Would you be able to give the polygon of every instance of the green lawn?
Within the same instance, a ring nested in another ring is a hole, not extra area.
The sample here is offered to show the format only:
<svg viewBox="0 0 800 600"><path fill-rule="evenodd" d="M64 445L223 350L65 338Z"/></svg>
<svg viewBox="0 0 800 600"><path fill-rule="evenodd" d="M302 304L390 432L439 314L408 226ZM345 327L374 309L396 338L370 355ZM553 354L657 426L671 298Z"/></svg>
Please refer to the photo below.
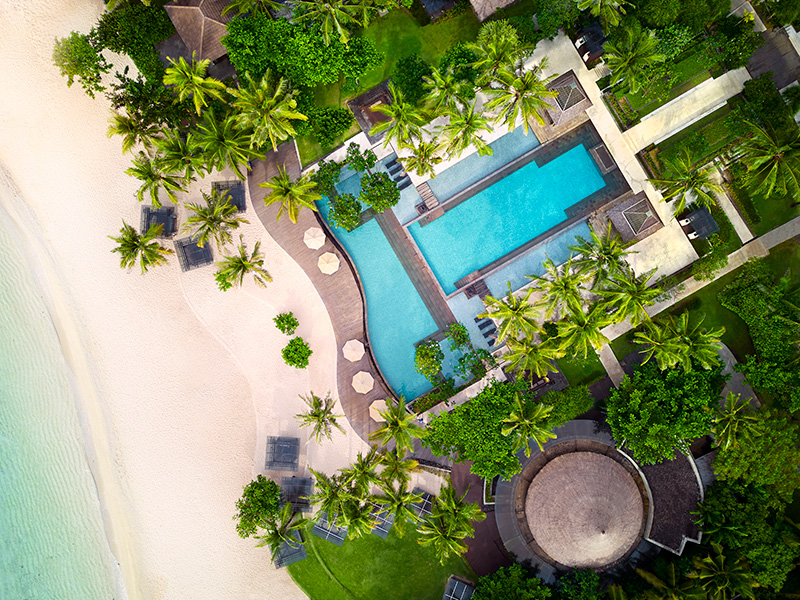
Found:
<svg viewBox="0 0 800 600"><path fill-rule="evenodd" d="M766 201L753 198L746 190L736 185L731 194L741 213L754 235L758 237L796 217L800 216L800 206L791 207L792 199L786 198L772 198Z"/></svg>
<svg viewBox="0 0 800 600"><path fill-rule="evenodd" d="M674 87L663 98L656 98L646 90L641 90L635 94L624 94L631 107L639 113L640 118L664 105L711 77L707 58L700 52L694 52L674 65L674 70L678 84Z"/></svg>
<svg viewBox="0 0 800 600"><path fill-rule="evenodd" d="M405 538L398 538L393 528L388 538L384 540L374 535L367 535L359 539L345 541L341 548L314 535L306 534L306 547L308 558L287 567L292 578L311 600L440 600L448 577L453 573L474 580L476 575L462 558L452 558L441 566L432 549L417 544L417 533L408 525Z"/></svg>
<svg viewBox="0 0 800 600"><path fill-rule="evenodd" d="M590 352L585 360L574 358L563 358L556 361L560 372L566 377L570 385L588 385L600 379L605 376L606 372L597 355Z"/></svg>
<svg viewBox="0 0 800 600"><path fill-rule="evenodd" d="M674 160L684 147L690 147L694 156L698 159L714 156L724 147L734 141L736 137L728 129L725 119L731 111L730 107L726 104L710 114L672 136L658 145L658 159L664 167L664 160Z"/></svg>

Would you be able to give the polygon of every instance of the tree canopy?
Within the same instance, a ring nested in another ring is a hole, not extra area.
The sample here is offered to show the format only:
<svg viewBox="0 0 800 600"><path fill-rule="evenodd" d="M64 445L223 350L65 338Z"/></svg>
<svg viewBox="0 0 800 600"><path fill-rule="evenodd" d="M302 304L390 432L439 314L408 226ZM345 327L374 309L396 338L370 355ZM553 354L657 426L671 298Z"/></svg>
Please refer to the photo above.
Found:
<svg viewBox="0 0 800 600"><path fill-rule="evenodd" d="M246 538L255 534L261 523L273 519L278 513L280 502L280 487L273 481L268 479L262 475L258 475L256 479L245 486L241 497L236 503L237 512L233 518L237 521L236 530L240 537Z"/></svg>
<svg viewBox="0 0 800 600"><path fill-rule="evenodd" d="M502 567L493 573L484 576L479 579L472 600L548 600L551 596L551 590L535 575L526 571L521 564L516 562L510 566Z"/></svg>

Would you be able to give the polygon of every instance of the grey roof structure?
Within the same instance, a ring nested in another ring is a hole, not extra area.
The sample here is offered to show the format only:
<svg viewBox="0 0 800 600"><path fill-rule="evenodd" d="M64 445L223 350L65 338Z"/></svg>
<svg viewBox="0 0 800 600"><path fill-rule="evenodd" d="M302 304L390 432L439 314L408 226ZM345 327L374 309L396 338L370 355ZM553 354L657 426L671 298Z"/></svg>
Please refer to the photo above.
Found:
<svg viewBox="0 0 800 600"><path fill-rule="evenodd" d="M265 470L297 472L299 466L299 454L300 442L299 438L290 437L268 436L266 446Z"/></svg>
<svg viewBox="0 0 800 600"><path fill-rule="evenodd" d="M557 92L557 96L544 99L552 108L546 112L554 126L571 120L590 107L592 103L574 72L570 70L553 80L548 86L549 90Z"/></svg>
<svg viewBox="0 0 800 600"><path fill-rule="evenodd" d="M246 209L246 195L244 182L237 180L229 180L227 181L218 181L212 183L212 189L221 192L226 191L230 197L230 203L237 208L238 212L244 212Z"/></svg>
<svg viewBox="0 0 800 600"><path fill-rule="evenodd" d="M374 135L370 133L371 129L378 123L390 120L390 118L382 113L373 110L374 107L381 104L389 105L393 102L388 87L389 80L386 80L348 102L348 107L353 114L357 123L371 144L375 144L384 137L385 132L381 132Z"/></svg>
<svg viewBox="0 0 800 600"><path fill-rule="evenodd" d="M182 271L187 271L213 263L213 257L210 244L206 244L201 248L191 236L174 241L175 251Z"/></svg>
<svg viewBox="0 0 800 600"><path fill-rule="evenodd" d="M197 60L209 60L213 62L226 54L228 50L222 45L221 40L227 33L226 25L232 20L233 14L222 16L222 12L231 0L173 0L164 6L178 33L190 52L194 52Z"/></svg>
<svg viewBox="0 0 800 600"><path fill-rule="evenodd" d="M373 509L370 513L376 521L376 523L372 530L372 533L384 539L386 539L394 523L394 515L385 510L379 504L372 503Z"/></svg>
<svg viewBox="0 0 800 600"><path fill-rule="evenodd" d="M174 206L164 206L157 208L147 205L141 207L140 232L144 235L152 225L161 225L162 229L160 237L164 238L173 236L177 231L177 218Z"/></svg>
<svg viewBox="0 0 800 600"><path fill-rule="evenodd" d="M765 43L755 51L748 62L747 70L753 79L757 78L763 74L768 73L778 89L780 90L797 81L800 76L800 58L785 29L779 27L760 33Z"/></svg>
<svg viewBox="0 0 800 600"><path fill-rule="evenodd" d="M645 192L640 192L636 194L631 194L606 209L606 214L625 243L643 239L663 227L662 223L657 213L651 204Z"/></svg>
<svg viewBox="0 0 800 600"><path fill-rule="evenodd" d="M282 568L300 561L308 557L301 534L297 531L293 531L292 536L295 540L294 544L284 542L274 556L273 563L276 568Z"/></svg>
<svg viewBox="0 0 800 600"><path fill-rule="evenodd" d="M719 226L707 207L702 207L692 211L685 217L689 220L689 224L697 235L698 239L706 239L719 231Z"/></svg>
<svg viewBox="0 0 800 600"><path fill-rule="evenodd" d="M294 511L307 512L311 511L311 506L309 498L313 492L313 479L309 478L293 477L282 477L280 486L281 494L281 503L284 504L288 502L291 504Z"/></svg>
<svg viewBox="0 0 800 600"><path fill-rule="evenodd" d="M428 492L426 492L420 488L415 487L412 493L421 495L420 501L414 504L414 510L420 519L424 519L428 517L432 514L432 504L434 496Z"/></svg>
<svg viewBox="0 0 800 600"><path fill-rule="evenodd" d="M347 527L341 527L335 524L335 522L331 523L328 519L327 513L323 512L320 517L311 529L311 533L338 546L342 546L347 536Z"/></svg>
<svg viewBox="0 0 800 600"><path fill-rule="evenodd" d="M455 576L451 576L448 580L442 600L468 600L472 598L475 591L474 586L460 579Z"/></svg>

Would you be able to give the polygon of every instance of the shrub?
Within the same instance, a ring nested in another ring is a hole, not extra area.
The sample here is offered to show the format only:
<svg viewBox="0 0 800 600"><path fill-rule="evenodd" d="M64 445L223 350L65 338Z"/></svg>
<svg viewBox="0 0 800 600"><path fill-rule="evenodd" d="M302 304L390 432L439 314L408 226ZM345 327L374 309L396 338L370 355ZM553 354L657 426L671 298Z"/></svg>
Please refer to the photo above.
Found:
<svg viewBox="0 0 800 600"><path fill-rule="evenodd" d="M145 79L140 73L135 79L128 77L128 67L122 74L116 73L117 80L105 94L111 105L116 110L124 109L128 116L136 119L144 125L164 125L174 128L180 127L182 121L190 119L193 109L188 101L179 102L169 89L165 87L161 81L152 81Z"/></svg>
<svg viewBox="0 0 800 600"><path fill-rule="evenodd" d="M358 78L374 67L381 65L384 61L384 57L377 49L372 41L367 38L361 37L351 37L344 53L342 71L346 78L350 78L357 82Z"/></svg>
<svg viewBox="0 0 800 600"><path fill-rule="evenodd" d="M273 481L268 479L263 475L259 474L256 479L245 486L241 498L236 501L237 514L232 518L237 521L236 528L238 535L243 538L247 538L255 534L261 523L276 515L280 506L280 487Z"/></svg>
<svg viewBox="0 0 800 600"><path fill-rule="evenodd" d="M381 213L397 204L400 197L400 191L396 182L391 179L385 172L364 175L361 179L362 190L359 197L360 201L370 206L377 212Z"/></svg>
<svg viewBox="0 0 800 600"><path fill-rule="evenodd" d="M349 231L356 229L360 224L360 215L363 208L360 202L351 194L343 194L335 197L332 201L329 216L331 220L336 226L341 227Z"/></svg>
<svg viewBox="0 0 800 600"><path fill-rule="evenodd" d="M339 182L342 164L335 161L330 161L320 160L318 164L318 169L313 173L312 178L317 185L317 190L319 193L329 197L335 193L335 184Z"/></svg>
<svg viewBox="0 0 800 600"><path fill-rule="evenodd" d="M287 346L282 349L282 358L287 365L300 369L304 369L308 366L310 357L313 353L308 344L299 336L291 339Z"/></svg>
<svg viewBox="0 0 800 600"><path fill-rule="evenodd" d="M513 16L508 19L509 24L516 30L520 40L525 43L531 46L535 46L537 42L545 37L536 26L534 22L534 14L531 12L526 12L525 14Z"/></svg>
<svg viewBox="0 0 800 600"><path fill-rule="evenodd" d="M376 164L377 158L374 152L370 149L365 149L363 152L357 143L350 143L347 149L345 161L352 170L359 172L367 171L373 168Z"/></svg>
<svg viewBox="0 0 800 600"><path fill-rule="evenodd" d="M699 32L703 30L707 24L721 16L726 15L730 10L731 6L729 0L685 0L682 4L678 19L679 23L686 26L691 30L695 32Z"/></svg>
<svg viewBox="0 0 800 600"><path fill-rule="evenodd" d="M292 312L278 314L273 320L277 329L286 335L290 336L294 334L299 325L299 321L294 316Z"/></svg>
<svg viewBox="0 0 800 600"><path fill-rule="evenodd" d="M589 569L579 569L570 571L558 578L557 587L560 597L566 600L605 600L606 594L600 588L600 578L598 574Z"/></svg>
<svg viewBox="0 0 800 600"><path fill-rule="evenodd" d="M554 39L557 34L560 27L571 28L578 20L580 13L577 8L577 3L569 0L543 2L541 7L536 12L537 21L540 32L540 38Z"/></svg>
<svg viewBox="0 0 800 600"><path fill-rule="evenodd" d="M752 54L762 45L764 41L761 35L753 30L752 24L743 22L740 18L733 16L728 16L718 22L716 32L707 41L709 49L712 53L709 59L713 60L718 56L725 67L729 69L735 69L747 65Z"/></svg>
<svg viewBox="0 0 800 600"><path fill-rule="evenodd" d="M330 146L334 140L343 134L351 127L354 122L354 117L350 110L345 108L331 107L325 107L314 112L311 119L312 120L314 133L321 145L325 147Z"/></svg>
<svg viewBox="0 0 800 600"><path fill-rule="evenodd" d="M436 385L436 379L441 370L442 362L444 355L439 343L434 340L429 341L421 344L417 347L415 354L415 367L416 371L426 377L432 384Z"/></svg>
<svg viewBox="0 0 800 600"><path fill-rule="evenodd" d="M102 74L110 71L110 66L92 44L89 37L73 31L68 37L55 40L52 57L54 65L59 68L61 75L67 77L67 86L71 87L76 77L86 94L93 98L95 93L105 89L101 84Z"/></svg>
<svg viewBox="0 0 800 600"><path fill-rule="evenodd" d="M408 10L412 17L421 28L431 23L429 14L420 0L414 0L408 9Z"/></svg>
<svg viewBox="0 0 800 600"><path fill-rule="evenodd" d="M684 26L673 24L656 32L657 37L659 41L658 51L665 56L667 61L674 59L693 43L695 35L691 30Z"/></svg>
<svg viewBox="0 0 800 600"><path fill-rule="evenodd" d="M471 66L477 59L477 55L471 50L467 46L464 42L457 42L451 46L440 58L439 63L439 69L443 72L452 69L454 75L462 81L468 82L474 85L477 78L477 71Z"/></svg>
<svg viewBox="0 0 800 600"><path fill-rule="evenodd" d="M507 567L502 567L493 573L481 577L478 581L474 595L472 596L473 600L504 600L508 599L521 600L549 600L552 591L532 572L527 572L519 562Z"/></svg>
<svg viewBox="0 0 800 600"><path fill-rule="evenodd" d="M413 54L409 56L401 59L397 62L392 75L392 79L395 85L404 95L407 102L411 104L417 104L426 94L423 84L423 77L430 75L431 71L429 65L417 54Z"/></svg>
<svg viewBox="0 0 800 600"><path fill-rule="evenodd" d="M469 333L465 326L458 322L450 324L447 330L446 335L450 342L451 350L468 348L471 347L471 341Z"/></svg>
<svg viewBox="0 0 800 600"><path fill-rule="evenodd" d="M553 429L561 426L568 421L572 420L592 409L594 405L594 401L590 395L588 386L570 386L562 391L552 391L548 392L541 397L539 403L552 407L548 422L548 428Z"/></svg>
<svg viewBox="0 0 800 600"><path fill-rule="evenodd" d="M692 273L698 280L705 281L713 280L716 272L726 266L728 262L728 250L727 245L717 233L708 238L709 250L692 265Z"/></svg>
<svg viewBox="0 0 800 600"><path fill-rule="evenodd" d="M744 119L756 122L763 127L768 127L777 130L796 127L791 110L771 79L772 72L768 72L755 79L751 79L745 82L742 94L746 102L740 105L741 115Z"/></svg>

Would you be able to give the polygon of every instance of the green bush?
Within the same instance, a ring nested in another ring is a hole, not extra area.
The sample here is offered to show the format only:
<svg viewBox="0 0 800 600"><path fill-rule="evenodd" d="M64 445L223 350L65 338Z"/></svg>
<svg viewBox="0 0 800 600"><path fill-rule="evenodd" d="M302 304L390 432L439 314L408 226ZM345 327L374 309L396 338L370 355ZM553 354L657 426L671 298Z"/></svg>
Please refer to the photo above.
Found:
<svg viewBox="0 0 800 600"><path fill-rule="evenodd" d="M329 215L331 221L337 226L345 229L351 231L357 228L360 224L360 215L363 208L360 202L351 194L342 194L335 197L331 202L331 209Z"/></svg>
<svg viewBox="0 0 800 600"><path fill-rule="evenodd" d="M468 82L474 85L477 78L477 71L471 66L477 59L477 55L471 50L467 46L464 42L456 42L448 48L440 58L439 63L439 67L440 71L445 72L451 69L456 77L461 81Z"/></svg>
<svg viewBox="0 0 800 600"><path fill-rule="evenodd" d="M111 105L116 110L124 109L128 115L146 126L152 125L165 126L172 128L179 128L183 120L188 120L192 118L193 109L188 101L179 102L169 89L165 87L161 81L151 81L146 79L140 74L134 79L127 76L128 71L127 67L122 74L116 73L117 80L105 94Z"/></svg>
<svg viewBox="0 0 800 600"><path fill-rule="evenodd" d="M760 33L754 31L751 23L746 23L736 16L728 16L718 21L716 32L707 40L710 60L721 59L722 64L729 69L736 69L747 65L751 56L764 42Z"/></svg>
<svg viewBox="0 0 800 600"><path fill-rule="evenodd" d="M771 79L772 73L768 72L755 79L749 79L744 84L742 95L746 101L740 105L741 118L758 123L759 125L777 130L796 127L791 110Z"/></svg>
<svg viewBox="0 0 800 600"><path fill-rule="evenodd" d="M423 27L430 24L431 20L424 6L420 0L414 0L408 10L408 11L420 27Z"/></svg>
<svg viewBox="0 0 800 600"><path fill-rule="evenodd" d="M432 384L436 385L438 376L441 371L442 363L444 356L443 352L439 343L434 340L430 340L421 344L416 348L415 357L415 367L416 371L426 377Z"/></svg>
<svg viewBox="0 0 800 600"><path fill-rule="evenodd" d="M292 312L278 314L273 320L277 329L286 335L290 336L294 334L299 325L299 321L294 316Z"/></svg>
<svg viewBox="0 0 800 600"><path fill-rule="evenodd" d="M451 350L463 349L471 347L471 341L469 333L465 326L458 322L451 323L447 330L446 335L450 342Z"/></svg>
<svg viewBox="0 0 800 600"><path fill-rule="evenodd" d="M90 37L73 31L68 37L55 40L52 57L54 65L59 68L61 75L67 77L67 86L71 87L77 77L86 94L93 98L95 93L105 89L101 84L102 74L110 71L110 66L91 42Z"/></svg>
<svg viewBox="0 0 800 600"><path fill-rule="evenodd" d="M521 15L517 15L513 16L508 19L509 24L516 30L521 41L534 47L539 41L545 37L537 27L534 22L534 14L531 12L527 12Z"/></svg>
<svg viewBox="0 0 800 600"><path fill-rule="evenodd" d="M280 506L280 487L273 481L268 479L263 475L259 474L256 479L245 486L241 498L236 501L237 512L232 519L237 521L236 528L238 535L243 538L247 538L255 534L261 524L276 515Z"/></svg>
<svg viewBox="0 0 800 600"><path fill-rule="evenodd" d="M554 39L561 27L568 29L574 26L580 16L580 12L577 8L577 3L571 0L546 0L538 2L538 8L533 9L536 15L540 33L540 38Z"/></svg>
<svg viewBox="0 0 800 600"><path fill-rule="evenodd" d="M382 64L384 60L384 56L378 51L374 44L370 39L363 37L351 37L344 53L342 72L346 78L349 78L355 81L371 69Z"/></svg>
<svg viewBox="0 0 800 600"><path fill-rule="evenodd" d="M376 154L370 149L366 149L362 151L359 145L355 143L350 143L347 149L345 161L349 168L357 172L363 172L374 168L377 158Z"/></svg>
<svg viewBox="0 0 800 600"><path fill-rule="evenodd" d="M635 14L645 26L652 28L662 28L674 23L681 10L681 0L641 0L637 3Z"/></svg>
<svg viewBox="0 0 800 600"><path fill-rule="evenodd" d="M313 112L311 119L314 133L320 144L324 147L330 146L334 140L343 134L351 127L354 122L354 116L348 108L326 107Z"/></svg>
<svg viewBox="0 0 800 600"><path fill-rule="evenodd" d="M479 578L472 600L547 600L551 597L551 590L536 576L535 572L527 572L520 563L515 562L511 566L503 567L492 573Z"/></svg>
<svg viewBox="0 0 800 600"><path fill-rule="evenodd" d="M403 94L407 102L411 104L417 104L426 94L423 84L423 77L430 75L431 71L430 66L417 54L413 54L399 60L396 65L392 75L392 79L395 85Z"/></svg>
<svg viewBox="0 0 800 600"><path fill-rule="evenodd" d="M605 592L600 589L600 578L598 574L589 569L578 569L567 572L559 577L556 587L559 597L565 600L605 600L606 596Z"/></svg>
<svg viewBox="0 0 800 600"><path fill-rule="evenodd" d="M717 234L713 234L708 240L709 250L692 265L692 275L702 281L710 281L714 279L715 273L727 265L728 261L728 248L726 242Z"/></svg>
<svg viewBox="0 0 800 600"><path fill-rule="evenodd" d="M335 161L327 161L323 159L319 161L317 170L312 176L313 181L317 184L317 191L321 194L330 197L335 194L335 185L339 180L342 168L342 164Z"/></svg>
<svg viewBox="0 0 800 600"><path fill-rule="evenodd" d="M541 397L539 403L552 407L548 422L548 429L553 429L561 426L565 423L576 418L592 409L594 405L594 401L590 395L588 386L570 386L562 391L552 391L548 392Z"/></svg>
<svg viewBox="0 0 800 600"><path fill-rule="evenodd" d="M291 339L287 346L282 349L282 358L287 365L300 369L304 369L308 366L310 357L313 353L308 344L299 336Z"/></svg>
<svg viewBox="0 0 800 600"><path fill-rule="evenodd" d="M361 179L361 184L362 190L358 199L365 204L372 207L375 211L381 213L396 205L400 197L400 191L396 183L384 172L370 174L364 175Z"/></svg>

